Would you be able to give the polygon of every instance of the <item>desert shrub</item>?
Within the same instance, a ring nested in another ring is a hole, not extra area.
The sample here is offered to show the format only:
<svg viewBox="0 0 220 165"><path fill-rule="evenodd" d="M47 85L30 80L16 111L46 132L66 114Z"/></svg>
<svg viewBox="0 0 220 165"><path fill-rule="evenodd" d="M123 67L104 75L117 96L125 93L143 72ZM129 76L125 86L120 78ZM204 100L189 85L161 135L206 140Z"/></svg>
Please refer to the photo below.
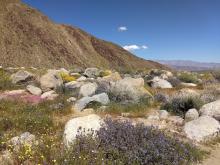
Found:
<svg viewBox="0 0 220 165"><path fill-rule="evenodd" d="M203 105L203 101L199 98L201 97L194 97L191 96L187 97L175 97L169 102L165 104L161 107L161 109L165 109L172 113L177 114L175 115L179 115L183 117L184 117L185 114L188 110L193 108L198 109Z"/></svg>
<svg viewBox="0 0 220 165"><path fill-rule="evenodd" d="M184 72L182 73L178 76L179 80L180 80L186 83L198 83L198 79L196 75L192 73L186 73Z"/></svg>
<svg viewBox="0 0 220 165"><path fill-rule="evenodd" d="M15 89L17 87L13 84L12 83L12 82L10 78L10 75L7 73L2 69L0 69L0 91L3 90Z"/></svg>
<svg viewBox="0 0 220 165"><path fill-rule="evenodd" d="M174 77L170 77L166 80L169 82L170 82L173 87L177 87L181 85L181 82L178 78Z"/></svg>
<svg viewBox="0 0 220 165"><path fill-rule="evenodd" d="M216 80L220 81L220 71L218 69L217 71L213 71L212 74Z"/></svg>
<svg viewBox="0 0 220 165"><path fill-rule="evenodd" d="M60 75L62 79L65 83L68 82L74 81L77 79L73 76L70 76L69 74L62 72L61 71Z"/></svg>
<svg viewBox="0 0 220 165"><path fill-rule="evenodd" d="M112 73L111 70L103 70L105 71L101 71L99 76L102 77L104 77L110 75Z"/></svg>
<svg viewBox="0 0 220 165"><path fill-rule="evenodd" d="M162 93L156 93L154 97L154 100L158 102L167 103L168 103L170 98L169 99L169 95Z"/></svg>
<svg viewBox="0 0 220 165"><path fill-rule="evenodd" d="M104 124L100 130L96 132L95 138L92 133L86 136L81 134L77 137L76 141L61 160L61 164L102 164L120 164L124 165L137 164L146 164L150 165L157 164L169 165L171 164L176 165L187 164L201 160L203 152L197 149L194 145L183 142L173 137L167 135L163 132L158 130L151 127L147 127L142 124L133 125L133 124L127 121L122 122L118 121L114 121L110 119L106 119Z"/></svg>
<svg viewBox="0 0 220 165"><path fill-rule="evenodd" d="M203 82L204 83L215 83L216 81L215 77L209 72L206 72L202 74L201 73L200 78Z"/></svg>

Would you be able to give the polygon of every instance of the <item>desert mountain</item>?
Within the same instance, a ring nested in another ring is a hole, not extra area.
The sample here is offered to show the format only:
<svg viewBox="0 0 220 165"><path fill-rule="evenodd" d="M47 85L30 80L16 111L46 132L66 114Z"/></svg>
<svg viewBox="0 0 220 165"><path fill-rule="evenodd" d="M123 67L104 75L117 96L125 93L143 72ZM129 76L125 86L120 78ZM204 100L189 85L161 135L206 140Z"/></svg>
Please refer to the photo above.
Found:
<svg viewBox="0 0 220 165"><path fill-rule="evenodd" d="M69 68L74 66L86 68L94 66L104 68L108 68L122 70L157 68L166 68L162 65L152 61L148 61L137 57L116 44L99 39L89 34L78 28L54 23L47 17L37 10L30 7L17 0L1 0L0 3L0 65L17 67L20 66L31 67L29 66L50 68L59 67L64 67Z"/></svg>

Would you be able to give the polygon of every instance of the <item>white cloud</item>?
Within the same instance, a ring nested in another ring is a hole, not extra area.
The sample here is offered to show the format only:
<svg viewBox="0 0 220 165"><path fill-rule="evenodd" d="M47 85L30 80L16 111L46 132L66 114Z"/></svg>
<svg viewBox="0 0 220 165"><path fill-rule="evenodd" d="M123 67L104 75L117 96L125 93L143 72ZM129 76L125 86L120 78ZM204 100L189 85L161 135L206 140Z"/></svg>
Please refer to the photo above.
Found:
<svg viewBox="0 0 220 165"><path fill-rule="evenodd" d="M118 31L120 32L127 31L128 30L126 26L120 26L122 27L118 27Z"/></svg>
<svg viewBox="0 0 220 165"><path fill-rule="evenodd" d="M139 46L135 44L131 45L127 45L123 46L124 49L128 51L138 50L143 49L148 49L148 46L145 45Z"/></svg>
<svg viewBox="0 0 220 165"><path fill-rule="evenodd" d="M125 45L123 48L128 51L136 50L140 49L140 47L136 45Z"/></svg>
<svg viewBox="0 0 220 165"><path fill-rule="evenodd" d="M142 45L142 49L148 49L148 46L144 45Z"/></svg>

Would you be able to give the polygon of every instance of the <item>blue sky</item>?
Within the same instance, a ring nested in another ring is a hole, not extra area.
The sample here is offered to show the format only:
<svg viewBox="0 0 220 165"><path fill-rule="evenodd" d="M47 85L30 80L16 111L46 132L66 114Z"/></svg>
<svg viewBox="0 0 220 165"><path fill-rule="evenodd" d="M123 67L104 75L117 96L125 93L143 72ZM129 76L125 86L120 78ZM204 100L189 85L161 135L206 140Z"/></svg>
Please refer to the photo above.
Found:
<svg viewBox="0 0 220 165"><path fill-rule="evenodd" d="M174 60L178 59L183 60L193 60L207 62L220 62L220 0L22 0L26 3L39 10L45 14L55 22L73 25L81 28L99 38L117 43L122 46L124 46L135 54L146 59L151 59Z"/></svg>

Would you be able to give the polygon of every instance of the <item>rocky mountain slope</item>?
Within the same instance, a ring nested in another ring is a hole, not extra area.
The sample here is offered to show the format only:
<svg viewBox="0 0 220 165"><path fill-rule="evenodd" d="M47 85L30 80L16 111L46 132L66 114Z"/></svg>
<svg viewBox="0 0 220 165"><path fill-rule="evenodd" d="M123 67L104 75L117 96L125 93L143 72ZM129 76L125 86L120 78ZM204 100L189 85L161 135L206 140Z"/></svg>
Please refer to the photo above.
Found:
<svg viewBox="0 0 220 165"><path fill-rule="evenodd" d="M120 70L125 70L156 68L165 68L164 66L155 62L142 59L135 56L114 43L108 42L97 38L89 34L78 28L54 23L47 17L38 11L24 4L18 0L1 0L0 9L0 61L0 65L18 67L18 66L31 67L29 66L50 68L59 67L64 67L69 68L74 66L77 67L90 67L94 66L104 68L108 68Z"/></svg>

